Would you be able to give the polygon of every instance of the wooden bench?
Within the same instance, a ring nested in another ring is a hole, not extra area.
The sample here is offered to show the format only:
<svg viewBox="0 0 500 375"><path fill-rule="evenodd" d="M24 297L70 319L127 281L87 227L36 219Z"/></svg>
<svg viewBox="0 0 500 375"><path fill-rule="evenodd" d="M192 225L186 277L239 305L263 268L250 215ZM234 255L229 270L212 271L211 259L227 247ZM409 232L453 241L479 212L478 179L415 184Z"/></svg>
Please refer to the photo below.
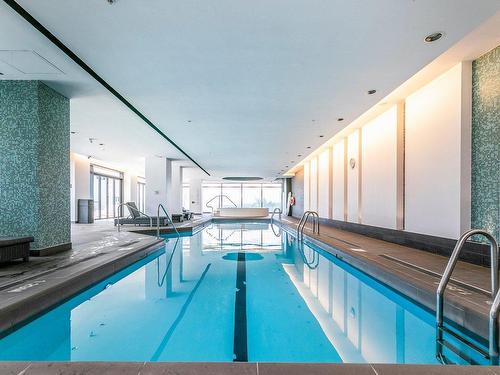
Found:
<svg viewBox="0 0 500 375"><path fill-rule="evenodd" d="M22 258L26 263L29 259L30 243L34 241L34 237L0 237L0 263L6 262L17 259Z"/></svg>

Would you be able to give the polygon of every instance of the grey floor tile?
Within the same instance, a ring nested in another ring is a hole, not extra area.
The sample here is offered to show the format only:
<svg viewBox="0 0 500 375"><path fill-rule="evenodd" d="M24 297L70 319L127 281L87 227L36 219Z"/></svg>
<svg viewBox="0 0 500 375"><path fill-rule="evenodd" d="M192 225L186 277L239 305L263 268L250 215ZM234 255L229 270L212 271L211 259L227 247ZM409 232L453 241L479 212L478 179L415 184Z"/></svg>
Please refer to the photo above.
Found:
<svg viewBox="0 0 500 375"><path fill-rule="evenodd" d="M0 362L0 374L5 375L17 375L27 368L30 364L29 362Z"/></svg>
<svg viewBox="0 0 500 375"><path fill-rule="evenodd" d="M258 363L258 374L261 375L338 375L375 375L374 371L370 365L360 364L315 364L283 363Z"/></svg>
<svg viewBox="0 0 500 375"><path fill-rule="evenodd" d="M144 364L135 362L33 362L26 371L24 375L50 375L54 374L61 375L135 375L139 374Z"/></svg>
<svg viewBox="0 0 500 375"><path fill-rule="evenodd" d="M143 375L221 375L257 375L257 367L255 363L202 363L198 362L184 363L159 363L150 362L145 364L140 374Z"/></svg>
<svg viewBox="0 0 500 375"><path fill-rule="evenodd" d="M455 366L447 365L449 366L431 365L387 365L380 364L376 365L372 365L378 375L470 375L494 375L487 367L477 366Z"/></svg>

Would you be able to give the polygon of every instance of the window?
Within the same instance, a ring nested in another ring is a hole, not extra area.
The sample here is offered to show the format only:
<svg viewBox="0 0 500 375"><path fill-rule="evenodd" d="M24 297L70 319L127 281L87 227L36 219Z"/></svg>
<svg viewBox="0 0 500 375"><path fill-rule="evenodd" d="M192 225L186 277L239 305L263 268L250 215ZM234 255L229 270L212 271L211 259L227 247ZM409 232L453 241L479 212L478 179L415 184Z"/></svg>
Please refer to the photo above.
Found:
<svg viewBox="0 0 500 375"><path fill-rule="evenodd" d="M222 198L221 207L241 207L241 184L222 184L222 193L223 197Z"/></svg>
<svg viewBox="0 0 500 375"><path fill-rule="evenodd" d="M204 183L202 186L202 203L204 212L209 212L220 207L233 207L232 201L237 207L252 208L267 208L271 211L275 208L282 208L282 183L245 183L241 184L229 183Z"/></svg>
<svg viewBox="0 0 500 375"><path fill-rule="evenodd" d="M136 201L139 211L144 212L145 212L145 194L146 182L144 178L140 177L138 177L137 186L137 196Z"/></svg>
<svg viewBox="0 0 500 375"><path fill-rule="evenodd" d="M276 208L282 208L282 190L281 185L275 184L262 184L262 206L269 208L270 212Z"/></svg>
<svg viewBox="0 0 500 375"><path fill-rule="evenodd" d="M182 207L187 210L191 209L190 208L190 185L188 184L183 184L182 191Z"/></svg>
<svg viewBox="0 0 500 375"><path fill-rule="evenodd" d="M123 173L118 171L94 165L91 165L92 194L94 201L94 219L105 219L118 217L118 207L123 201L122 197L123 185Z"/></svg>
<svg viewBox="0 0 500 375"><path fill-rule="evenodd" d="M243 184L242 193L243 191L242 198L243 196L242 203L242 207L247 208L258 208L262 207L261 205L262 201L261 192L261 184Z"/></svg>
<svg viewBox="0 0 500 375"><path fill-rule="evenodd" d="M220 198L215 198L222 195L221 184L207 183L202 185L202 208L203 212L210 212L213 210L210 208L216 209L220 207Z"/></svg>

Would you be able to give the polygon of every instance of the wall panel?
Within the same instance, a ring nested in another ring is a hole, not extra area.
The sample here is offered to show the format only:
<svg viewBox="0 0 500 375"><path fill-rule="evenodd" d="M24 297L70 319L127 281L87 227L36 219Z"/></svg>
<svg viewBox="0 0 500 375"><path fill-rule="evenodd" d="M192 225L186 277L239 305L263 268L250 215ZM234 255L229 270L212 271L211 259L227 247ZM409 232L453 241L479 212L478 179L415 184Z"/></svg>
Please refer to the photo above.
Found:
<svg viewBox="0 0 500 375"><path fill-rule="evenodd" d="M333 197L332 201L333 219L338 220L345 220L345 182L346 184L345 175L345 141L343 140L334 145L333 150L333 176L332 180L333 186L332 193L333 191Z"/></svg>
<svg viewBox="0 0 500 375"><path fill-rule="evenodd" d="M396 229L397 201L397 107L395 106L365 125L362 129L362 210L363 224Z"/></svg>
<svg viewBox="0 0 500 375"><path fill-rule="evenodd" d="M471 79L469 64L460 63L407 98L405 116L405 226L407 231L452 238L457 238L470 222L470 196L467 192L470 187L470 161L467 166L466 158L470 159L470 117L462 115L464 96L472 94L462 89L469 86L466 81ZM469 204L469 212L467 215L467 204Z"/></svg>

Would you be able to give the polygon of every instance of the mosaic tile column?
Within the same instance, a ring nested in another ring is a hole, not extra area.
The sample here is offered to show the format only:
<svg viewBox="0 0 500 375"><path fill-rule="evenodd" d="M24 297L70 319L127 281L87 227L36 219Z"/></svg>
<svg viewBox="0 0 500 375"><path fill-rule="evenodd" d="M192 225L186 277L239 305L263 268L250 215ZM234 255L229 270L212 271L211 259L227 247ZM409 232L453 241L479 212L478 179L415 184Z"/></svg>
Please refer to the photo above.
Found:
<svg viewBox="0 0 500 375"><path fill-rule="evenodd" d="M35 240L30 249L69 248L71 240L70 221L70 144L69 133L70 119L70 100L38 81L0 81L0 236L33 236Z"/></svg>
<svg viewBox="0 0 500 375"><path fill-rule="evenodd" d="M500 241L500 45L494 49L473 62L472 69L472 184L472 199L471 203L472 213L472 227L486 229L496 237L497 241Z"/></svg>

